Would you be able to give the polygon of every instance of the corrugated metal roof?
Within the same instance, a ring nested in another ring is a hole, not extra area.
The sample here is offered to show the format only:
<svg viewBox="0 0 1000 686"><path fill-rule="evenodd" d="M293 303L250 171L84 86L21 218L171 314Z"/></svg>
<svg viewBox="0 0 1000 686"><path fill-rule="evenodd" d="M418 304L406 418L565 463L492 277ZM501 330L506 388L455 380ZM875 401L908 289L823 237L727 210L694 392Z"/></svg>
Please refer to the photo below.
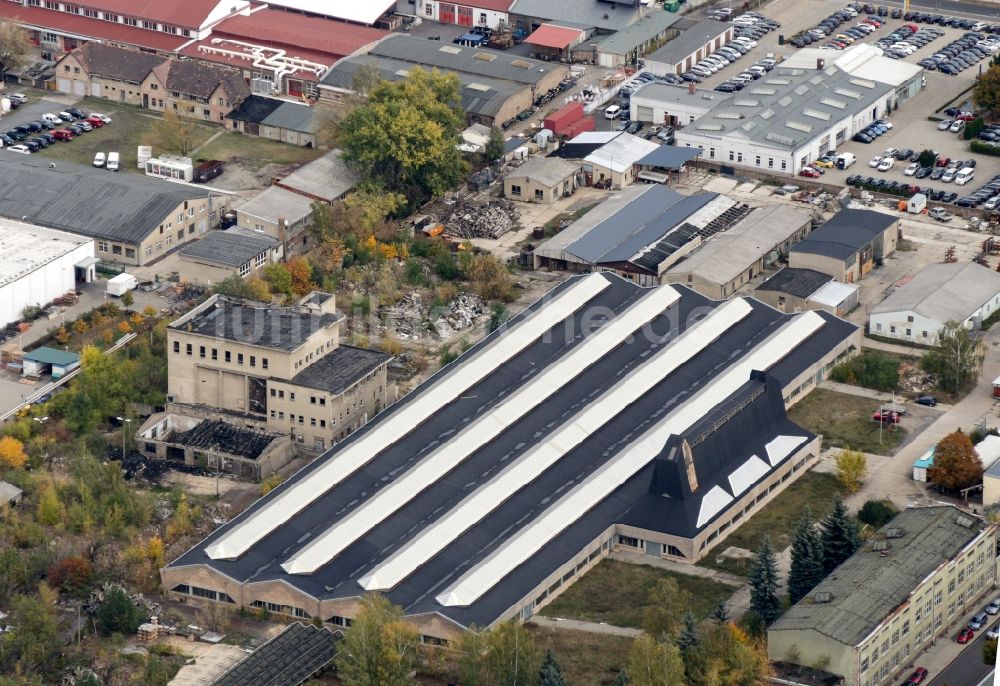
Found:
<svg viewBox="0 0 1000 686"><path fill-rule="evenodd" d="M1000 296L1000 274L992 269L973 262L968 263L934 264L926 266L904 285L898 287L885 299L869 311L871 315L897 312L901 313L912 312L933 321L943 323L950 320L965 321L985 305Z"/></svg>
<svg viewBox="0 0 1000 686"><path fill-rule="evenodd" d="M184 246L178 253L181 258L193 261L204 261L214 264L236 267L243 265L262 253L277 245L278 241L266 234L236 227L225 230L211 231L198 240Z"/></svg>

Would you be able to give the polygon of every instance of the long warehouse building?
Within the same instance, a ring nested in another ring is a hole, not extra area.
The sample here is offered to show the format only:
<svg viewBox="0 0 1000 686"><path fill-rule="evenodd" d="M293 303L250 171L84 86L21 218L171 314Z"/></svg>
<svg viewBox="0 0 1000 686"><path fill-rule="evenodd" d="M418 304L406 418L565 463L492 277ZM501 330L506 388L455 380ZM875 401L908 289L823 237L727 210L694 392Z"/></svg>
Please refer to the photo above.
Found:
<svg viewBox="0 0 1000 686"><path fill-rule="evenodd" d="M594 273L569 279L376 418L160 571L164 587L174 598L256 608L345 627L358 613L364 592L378 591L400 606L426 642L441 645L468 628L531 615L614 549L629 550L657 558L693 563L805 471L819 455L819 438L790 422L784 409L860 346L860 329L823 311L785 315L751 298L714 302L681 285L642 288L612 273Z"/></svg>

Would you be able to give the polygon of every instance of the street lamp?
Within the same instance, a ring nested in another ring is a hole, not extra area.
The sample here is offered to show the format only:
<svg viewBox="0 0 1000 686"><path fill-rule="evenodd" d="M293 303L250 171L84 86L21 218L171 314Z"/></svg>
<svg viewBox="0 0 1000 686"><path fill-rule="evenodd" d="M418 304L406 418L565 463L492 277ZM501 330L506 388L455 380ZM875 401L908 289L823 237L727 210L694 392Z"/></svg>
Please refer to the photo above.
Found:
<svg viewBox="0 0 1000 686"><path fill-rule="evenodd" d="M127 426L132 420L129 418L124 418L119 416L115 418L123 423L122 430L122 460L124 460L126 455L126 450Z"/></svg>
<svg viewBox="0 0 1000 686"><path fill-rule="evenodd" d="M37 422L40 424L42 424L48 420L50 418L47 416L39 418L40 417L35 417L34 416L33 421Z"/></svg>

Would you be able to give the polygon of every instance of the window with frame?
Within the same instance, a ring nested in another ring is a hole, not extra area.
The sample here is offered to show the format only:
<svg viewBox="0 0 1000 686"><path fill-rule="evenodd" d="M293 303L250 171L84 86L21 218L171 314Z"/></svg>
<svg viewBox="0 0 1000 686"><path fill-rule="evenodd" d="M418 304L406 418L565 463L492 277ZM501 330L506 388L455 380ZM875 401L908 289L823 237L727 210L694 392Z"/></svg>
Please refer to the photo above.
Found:
<svg viewBox="0 0 1000 686"><path fill-rule="evenodd" d="M108 243L105 241L99 241L98 244L98 248L99 252L108 252Z"/></svg>
<svg viewBox="0 0 1000 686"><path fill-rule="evenodd" d="M241 277L245 277L249 274L251 270L251 266L250 262L246 262L240 266L239 273Z"/></svg>
<svg viewBox="0 0 1000 686"><path fill-rule="evenodd" d="M511 188L511 195L516 196L520 196L521 194L521 187L520 185L512 184L510 188Z"/></svg>

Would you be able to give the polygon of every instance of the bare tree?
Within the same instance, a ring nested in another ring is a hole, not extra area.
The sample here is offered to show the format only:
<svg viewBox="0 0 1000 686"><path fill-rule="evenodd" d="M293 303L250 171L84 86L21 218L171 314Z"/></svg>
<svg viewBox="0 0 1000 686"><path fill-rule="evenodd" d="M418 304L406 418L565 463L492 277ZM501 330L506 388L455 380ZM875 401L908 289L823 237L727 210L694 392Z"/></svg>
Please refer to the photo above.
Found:
<svg viewBox="0 0 1000 686"><path fill-rule="evenodd" d="M30 45L26 31L20 24L8 21L0 22L0 67L10 69L20 66L26 62L30 49Z"/></svg>
<svg viewBox="0 0 1000 686"><path fill-rule="evenodd" d="M156 122L151 126L150 131L152 145L164 151L186 156L193 151L199 141L198 124L193 120L182 117L172 110L168 109L164 111L162 120Z"/></svg>

